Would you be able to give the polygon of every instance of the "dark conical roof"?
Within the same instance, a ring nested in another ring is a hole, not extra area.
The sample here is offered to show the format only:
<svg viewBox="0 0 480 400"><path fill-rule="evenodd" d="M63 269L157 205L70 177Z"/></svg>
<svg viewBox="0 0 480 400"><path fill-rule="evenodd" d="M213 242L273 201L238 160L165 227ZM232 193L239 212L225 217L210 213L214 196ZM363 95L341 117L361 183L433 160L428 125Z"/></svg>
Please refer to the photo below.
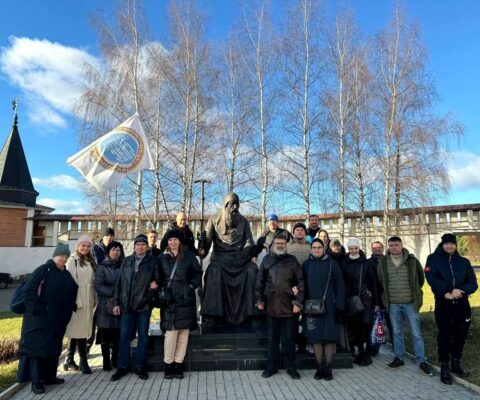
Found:
<svg viewBox="0 0 480 400"><path fill-rule="evenodd" d="M15 114L14 122L10 133L0 153L0 201L10 203L32 207L36 206L36 198L39 194L34 188L28 166L17 126L17 115Z"/></svg>

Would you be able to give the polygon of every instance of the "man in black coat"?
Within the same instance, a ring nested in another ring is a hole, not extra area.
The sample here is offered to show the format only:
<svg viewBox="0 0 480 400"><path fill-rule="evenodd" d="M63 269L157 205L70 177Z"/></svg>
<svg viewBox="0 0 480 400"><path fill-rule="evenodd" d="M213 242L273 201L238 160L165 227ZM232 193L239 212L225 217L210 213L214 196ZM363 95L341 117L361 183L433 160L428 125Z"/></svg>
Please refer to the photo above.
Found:
<svg viewBox="0 0 480 400"><path fill-rule="evenodd" d="M113 227L106 227L104 231L104 235L100 241L94 245L93 250L97 266L101 264L107 255L106 249L109 243L115 240L115 233ZM121 256L122 260L125 257L123 247L120 243L121 249Z"/></svg>
<svg viewBox="0 0 480 400"><path fill-rule="evenodd" d="M458 253L457 248L457 243L455 235L448 233L441 236L441 241L434 253L428 256L425 271L426 280L431 287L435 297L435 318L438 329L437 344L438 357L441 364L441 382L445 384L452 384L452 378L450 374L449 363L451 359L451 371L462 377L468 376L469 372L461 366L460 361L471 320L471 310L468 297L478 289L477 279L469 260Z"/></svg>
<svg viewBox="0 0 480 400"><path fill-rule="evenodd" d="M124 259L120 268L120 273L115 286L113 315L120 315L120 346L118 368L110 380L115 381L127 374L128 361L130 352L130 343L135 334L135 329L138 334L138 339L135 357L135 373L142 379L149 379L145 364L147 356L148 332L151 310L148 303L149 292L157 289L160 283L158 269L159 261L158 257L147 254L148 240L145 235L141 234L134 239L134 253Z"/></svg>
<svg viewBox="0 0 480 400"><path fill-rule="evenodd" d="M195 242L194 235L188 225L188 220L186 214L183 212L179 212L176 217L176 222L173 223L171 227L164 235L161 241L160 246L160 254L163 254L168 244L168 240L169 232L172 230L178 231L179 239L182 245L186 247L190 251L196 255L199 255L198 251L195 246Z"/></svg>
<svg viewBox="0 0 480 400"><path fill-rule="evenodd" d="M262 377L267 378L278 372L279 351L280 339L285 353L287 373L294 379L301 379L295 364L295 336L293 330L293 315L299 313L303 307L304 283L302 269L295 257L286 253L287 239L279 235L274 238L271 248L271 254L267 254L263 259L257 275L256 292L256 305L259 310L265 310L267 315L268 329L268 361L266 370L262 373ZM295 286L299 292L295 296L292 290Z"/></svg>

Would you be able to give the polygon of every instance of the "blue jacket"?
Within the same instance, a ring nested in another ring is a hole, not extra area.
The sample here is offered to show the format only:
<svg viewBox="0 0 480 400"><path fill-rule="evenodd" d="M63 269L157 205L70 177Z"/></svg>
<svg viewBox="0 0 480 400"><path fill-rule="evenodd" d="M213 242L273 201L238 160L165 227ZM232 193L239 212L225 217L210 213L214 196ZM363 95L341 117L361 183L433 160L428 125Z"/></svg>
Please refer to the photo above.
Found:
<svg viewBox="0 0 480 400"><path fill-rule="evenodd" d="M433 254L428 256L425 269L425 274L427 281L431 287L435 297L443 298L445 294L450 292L455 288L462 290L465 294L470 295L476 291L478 287L476 276L468 258L463 257L456 251L451 255L445 252L441 246L439 245Z"/></svg>

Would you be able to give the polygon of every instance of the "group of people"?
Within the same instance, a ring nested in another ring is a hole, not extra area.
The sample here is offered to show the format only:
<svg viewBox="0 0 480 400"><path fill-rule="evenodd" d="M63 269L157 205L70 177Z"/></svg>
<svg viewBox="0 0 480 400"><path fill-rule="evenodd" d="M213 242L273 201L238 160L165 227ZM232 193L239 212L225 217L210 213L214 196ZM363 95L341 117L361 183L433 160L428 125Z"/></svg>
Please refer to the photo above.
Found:
<svg viewBox="0 0 480 400"><path fill-rule="evenodd" d="M383 309L387 315L395 357L387 366L396 369L404 364L405 350L403 318L408 322L419 367L424 373L431 374L431 368L426 359L420 326L419 310L422 304L425 275L435 294L439 360L442 366L441 381L448 384L452 381L450 371L464 377L468 372L461 366L460 361L470 319L468 296L477 289L476 277L468 261L457 253L455 235L445 234L435 253L428 258L424 273L419 261L404 248L399 237L390 237L385 255L382 242L371 243L372 255L368 260L358 239L350 238L345 249L338 240L331 241L326 230L319 228L317 216L310 216L310 228L301 223L294 224L292 233L279 227L278 216L269 215L267 229L255 243L248 224L238 213L238 196L229 193L224 202L224 213L210 220L200 239L206 246L198 249L184 213L179 213L173 226L165 234L157 248L158 234L155 230L135 236L132 255L125 256L122 244L115 240L113 228L107 227L100 241L94 244L89 236L83 234L77 241L75 251L71 254L68 246L59 242L51 259L33 271L24 287L25 310L20 343L20 362L17 377L19 382L31 381L33 393L43 393L46 385L64 383L56 374L64 335L68 338L67 355L63 365L64 370L79 370L84 374L92 374L88 361L89 345L95 340L101 347L104 371L116 370L110 378L113 382L127 375L130 364L140 379L149 379L146 366L148 333L152 307L160 307L164 346L165 379L184 378L184 364L190 331L197 327L196 289L202 284L202 269L196 256L205 257L213 243L213 255L207 270L202 296L202 309L206 315L227 315L226 322L235 323L249 315L266 313L268 329L268 364L262 376L268 378L278 371L281 341L285 355L287 372L294 379L301 378L295 366L296 346L301 351L309 344L313 349L318 365L314 378L332 380L332 359L339 346L354 353L354 362L361 366L368 366L379 349L369 343L373 312ZM230 282L237 292L226 293L218 289L226 280L215 273L226 265L232 273ZM135 335L138 339L134 359L130 361L130 344ZM252 296L244 296L244 286L253 286ZM258 269L255 262L262 251L266 252ZM361 302L361 311L354 309L355 298ZM78 350L78 366L74 356Z"/></svg>

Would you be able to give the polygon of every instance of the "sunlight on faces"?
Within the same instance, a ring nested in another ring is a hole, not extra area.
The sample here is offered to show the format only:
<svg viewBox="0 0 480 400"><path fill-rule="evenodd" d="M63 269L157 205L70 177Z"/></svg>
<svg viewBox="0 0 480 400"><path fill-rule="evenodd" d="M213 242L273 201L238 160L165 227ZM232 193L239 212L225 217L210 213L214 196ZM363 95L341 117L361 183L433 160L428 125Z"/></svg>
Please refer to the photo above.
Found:
<svg viewBox="0 0 480 400"><path fill-rule="evenodd" d="M274 220L269 220L268 222L268 226L269 230L273 232L274 231L278 229L278 221Z"/></svg>
<svg viewBox="0 0 480 400"><path fill-rule="evenodd" d="M445 252L449 254L453 254L457 248L456 244L452 243L444 243L442 247Z"/></svg>
<svg viewBox="0 0 480 400"><path fill-rule="evenodd" d="M312 244L311 248L311 252L313 256L318 257L322 257L324 253L324 248L320 243L316 242Z"/></svg>
<svg viewBox="0 0 480 400"><path fill-rule="evenodd" d="M180 245L180 241L178 238L174 237L175 238L169 238L168 241L168 247L173 253L177 253Z"/></svg>
<svg viewBox="0 0 480 400"><path fill-rule="evenodd" d="M376 243L372 243L371 248L372 254L376 256L380 256L383 255L384 249L383 245L380 243L374 242Z"/></svg>
<svg viewBox="0 0 480 400"><path fill-rule="evenodd" d="M147 237L148 239L148 243L149 247L152 247L156 245L158 237L158 234L151 232L152 233L148 233Z"/></svg>
<svg viewBox="0 0 480 400"><path fill-rule="evenodd" d="M178 227L179 226L181 228L185 227L187 224L187 217L185 213L183 212L179 212L176 217L176 222Z"/></svg>
<svg viewBox="0 0 480 400"><path fill-rule="evenodd" d="M82 243L77 246L77 253L84 256L89 254L91 249L91 245L88 243Z"/></svg>
<svg viewBox="0 0 480 400"><path fill-rule="evenodd" d="M114 247L110 249L109 254L109 258L114 261L120 258L121 254L121 250L120 247Z"/></svg>
<svg viewBox="0 0 480 400"><path fill-rule="evenodd" d="M389 250L392 255L397 256L401 255L403 250L403 246L402 242L398 241L390 241L392 242L388 242L388 244Z"/></svg>
<svg viewBox="0 0 480 400"><path fill-rule="evenodd" d="M272 244L272 252L279 255L287 253L286 252L286 240L283 238L275 238Z"/></svg>
<svg viewBox="0 0 480 400"><path fill-rule="evenodd" d="M110 234L106 235L104 235L102 239L104 245L107 246L114 240L114 235Z"/></svg>
<svg viewBox="0 0 480 400"><path fill-rule="evenodd" d="M341 245L333 245L331 249L333 253L338 254L342 253L341 252Z"/></svg>
<svg viewBox="0 0 480 400"><path fill-rule="evenodd" d="M352 246L348 247L348 250L351 256L358 256L360 251L360 248L357 246Z"/></svg>
<svg viewBox="0 0 480 400"><path fill-rule="evenodd" d="M293 232L294 238L298 240L304 240L306 237L306 233L304 229L300 227L297 227Z"/></svg>
<svg viewBox="0 0 480 400"><path fill-rule="evenodd" d="M318 227L319 223L319 220L317 216L311 216L309 219L309 226L314 229Z"/></svg>
<svg viewBox="0 0 480 400"><path fill-rule="evenodd" d="M53 258L53 260L57 267L61 267L61 268L65 267L67 261L69 257L65 255L58 255Z"/></svg>
<svg viewBox="0 0 480 400"><path fill-rule="evenodd" d="M144 242L137 242L136 244L135 242L134 248L136 255L141 257L145 255L148 248L148 244Z"/></svg>
<svg viewBox="0 0 480 400"><path fill-rule="evenodd" d="M325 231L320 231L318 235L318 237L324 244L328 244L329 240L329 237L327 232Z"/></svg>

